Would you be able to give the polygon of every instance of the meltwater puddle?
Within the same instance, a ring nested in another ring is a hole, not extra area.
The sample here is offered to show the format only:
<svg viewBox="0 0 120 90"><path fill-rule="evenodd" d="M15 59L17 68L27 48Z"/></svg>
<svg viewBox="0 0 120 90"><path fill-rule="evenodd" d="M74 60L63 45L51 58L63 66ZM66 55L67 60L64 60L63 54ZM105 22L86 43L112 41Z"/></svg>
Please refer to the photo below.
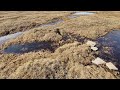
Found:
<svg viewBox="0 0 120 90"><path fill-rule="evenodd" d="M99 57L100 57L108 61L114 62L118 67L120 70L120 30L115 30L110 32L104 36L97 39L98 45L97 47L100 48Z"/></svg>
<svg viewBox="0 0 120 90"><path fill-rule="evenodd" d="M1 45L10 40L16 38L24 33L22 32L19 32L12 34L0 37L0 45Z"/></svg>
<svg viewBox="0 0 120 90"><path fill-rule="evenodd" d="M22 44L18 44L12 45L3 50L3 53L7 53L20 54L31 52L35 51L35 52L40 50L44 50L42 51L46 50L49 51L54 52L54 51L57 46L52 43L54 42L47 41L43 41L41 42L35 42Z"/></svg>

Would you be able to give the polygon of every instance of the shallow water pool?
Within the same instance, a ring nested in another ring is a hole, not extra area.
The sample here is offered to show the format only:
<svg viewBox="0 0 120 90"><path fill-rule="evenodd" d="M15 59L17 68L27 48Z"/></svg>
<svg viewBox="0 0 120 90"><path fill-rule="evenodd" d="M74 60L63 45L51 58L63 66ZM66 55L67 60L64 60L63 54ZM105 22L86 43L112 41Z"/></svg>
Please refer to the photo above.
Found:
<svg viewBox="0 0 120 90"><path fill-rule="evenodd" d="M8 47L5 49L4 49L3 53L7 53L20 54L31 52L36 51L43 50L47 50L53 52L55 50L56 46L52 44L54 43L53 42L47 41L44 41L40 42L35 42L22 44L18 44L12 45Z"/></svg>
<svg viewBox="0 0 120 90"><path fill-rule="evenodd" d="M111 61L115 63L119 68L120 70L120 30L115 30L110 32L104 36L97 39L98 44L98 48L100 49L99 57L100 57L106 60L107 61Z"/></svg>

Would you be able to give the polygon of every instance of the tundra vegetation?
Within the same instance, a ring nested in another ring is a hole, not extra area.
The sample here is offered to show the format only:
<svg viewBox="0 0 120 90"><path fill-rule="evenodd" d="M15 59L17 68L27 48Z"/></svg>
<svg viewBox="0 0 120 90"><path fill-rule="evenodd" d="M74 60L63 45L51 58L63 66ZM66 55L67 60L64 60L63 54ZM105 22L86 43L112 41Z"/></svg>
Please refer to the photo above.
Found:
<svg viewBox="0 0 120 90"><path fill-rule="evenodd" d="M0 79L120 79L120 77L119 70L112 70L108 69L106 65L96 65L91 62L100 56L97 54L100 52L98 48L94 50L90 50L92 49L86 44L88 40L95 41L96 39L105 35L113 30L119 30L120 28L120 12L116 11L91 11L95 13L94 14L88 15L84 15L78 16L74 18L69 18L69 17L74 11L0 11L0 35L1 37L6 35L13 34L17 32L23 32L23 34L17 37L6 42L0 46ZM60 21L62 22L54 24L55 22L59 22ZM17 48L17 52L13 49L16 49ZM10 47L11 51L8 51ZM4 51L12 52L8 53Z"/></svg>

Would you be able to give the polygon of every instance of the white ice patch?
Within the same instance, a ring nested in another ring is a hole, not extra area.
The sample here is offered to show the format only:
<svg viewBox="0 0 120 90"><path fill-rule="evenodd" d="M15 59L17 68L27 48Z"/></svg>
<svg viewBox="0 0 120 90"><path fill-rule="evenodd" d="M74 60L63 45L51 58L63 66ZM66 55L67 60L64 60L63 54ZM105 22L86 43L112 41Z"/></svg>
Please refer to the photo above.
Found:
<svg viewBox="0 0 120 90"><path fill-rule="evenodd" d="M12 34L0 37L0 45L1 45L7 41L8 41L17 37L23 33L24 32L19 32Z"/></svg>
<svg viewBox="0 0 120 90"><path fill-rule="evenodd" d="M101 64L105 64L106 62L102 59L98 57L96 59L91 62L97 65Z"/></svg>
<svg viewBox="0 0 120 90"><path fill-rule="evenodd" d="M107 65L106 66L111 70L118 70L118 68L110 62L105 64Z"/></svg>
<svg viewBox="0 0 120 90"><path fill-rule="evenodd" d="M90 12L77 12L73 14L76 15L91 15L95 13Z"/></svg>

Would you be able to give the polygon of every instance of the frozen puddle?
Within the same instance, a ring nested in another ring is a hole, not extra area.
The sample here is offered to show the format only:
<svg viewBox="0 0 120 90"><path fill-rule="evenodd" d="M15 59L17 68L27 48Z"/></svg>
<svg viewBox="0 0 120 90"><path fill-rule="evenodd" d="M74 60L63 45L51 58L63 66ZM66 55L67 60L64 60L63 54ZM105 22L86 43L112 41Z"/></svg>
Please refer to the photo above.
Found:
<svg viewBox="0 0 120 90"><path fill-rule="evenodd" d="M54 43L53 42L47 41L48 42L43 41L41 42L35 42L22 44L18 44L12 45L8 47L5 49L4 49L3 53L10 53L19 54L31 52L36 51L43 50L47 50L53 52L55 50L56 46L52 44Z"/></svg>
<svg viewBox="0 0 120 90"><path fill-rule="evenodd" d="M82 15L91 15L96 13L90 12L84 12L78 11L76 12L75 12L71 15L67 17L70 18L74 18L78 17Z"/></svg>
<svg viewBox="0 0 120 90"><path fill-rule="evenodd" d="M22 34L24 32L19 32L5 36L0 37L0 45L1 45L6 42L12 39L16 38Z"/></svg>
<svg viewBox="0 0 120 90"><path fill-rule="evenodd" d="M115 30L109 33L104 36L97 39L98 44L98 48L100 48L100 51L99 56L104 59L108 61L111 61L115 63L119 68L120 70L120 30Z"/></svg>
<svg viewBox="0 0 120 90"><path fill-rule="evenodd" d="M76 12L72 15L91 15L95 13L92 12Z"/></svg>

